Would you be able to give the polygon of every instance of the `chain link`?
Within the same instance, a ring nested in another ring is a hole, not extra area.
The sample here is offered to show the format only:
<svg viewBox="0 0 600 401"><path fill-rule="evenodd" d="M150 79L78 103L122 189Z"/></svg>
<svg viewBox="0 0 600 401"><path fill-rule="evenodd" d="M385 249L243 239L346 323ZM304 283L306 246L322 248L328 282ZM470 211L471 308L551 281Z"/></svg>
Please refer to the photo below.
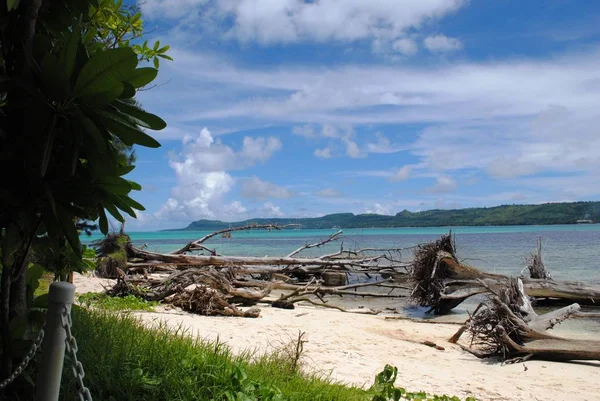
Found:
<svg viewBox="0 0 600 401"><path fill-rule="evenodd" d="M92 401L92 397L88 388L84 386L83 379L85 375L83 366L77 358L77 354L78 348L76 340L72 334L71 331L72 322L70 314L66 306L64 306L61 316L61 323L66 332L66 352L72 360L73 365L72 370L75 379L80 401Z"/></svg>
<svg viewBox="0 0 600 401"><path fill-rule="evenodd" d="M20 376L36 353L40 347L44 336L44 331L40 330L36 339L32 345L29 351L21 363L17 367L10 376L1 382L0 383L0 390L2 390L12 383L16 378Z"/></svg>

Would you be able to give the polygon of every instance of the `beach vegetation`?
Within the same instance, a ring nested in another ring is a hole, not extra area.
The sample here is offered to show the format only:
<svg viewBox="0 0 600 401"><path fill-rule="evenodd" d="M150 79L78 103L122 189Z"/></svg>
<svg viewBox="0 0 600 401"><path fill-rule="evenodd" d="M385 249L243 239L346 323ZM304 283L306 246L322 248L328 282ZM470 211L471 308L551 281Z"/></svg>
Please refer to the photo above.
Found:
<svg viewBox="0 0 600 401"><path fill-rule="evenodd" d="M2 30L0 37L0 170L10 172L10 179L0 182L0 267L2 271L0 290L0 377L7 377L13 368L13 358L19 361L22 356L14 353L15 343L26 351L24 338L31 331L13 330L9 328L27 326L33 284L39 277L37 265L52 271L59 280L67 279L73 271L82 271L93 267L83 257L87 250L80 244L79 231L88 231L96 220L103 234L108 232L108 214L118 221L124 221L123 215L134 217L144 207L131 197L131 191L140 190L141 186L125 177L135 168L130 150L135 146L155 148L161 145L145 131L163 129L167 125L160 117L144 110L135 98L140 89L149 87L156 78L161 59L170 59L168 46L142 41L144 26L138 6L112 0L72 0L57 2L19 0L0 3Z"/></svg>

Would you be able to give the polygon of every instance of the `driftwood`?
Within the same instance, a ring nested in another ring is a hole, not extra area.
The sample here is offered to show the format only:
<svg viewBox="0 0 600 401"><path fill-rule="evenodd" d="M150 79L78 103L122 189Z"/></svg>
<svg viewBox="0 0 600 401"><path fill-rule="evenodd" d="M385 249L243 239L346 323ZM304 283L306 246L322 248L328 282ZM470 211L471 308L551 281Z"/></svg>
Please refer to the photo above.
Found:
<svg viewBox="0 0 600 401"><path fill-rule="evenodd" d="M415 251L415 257L411 267L411 280L413 287L411 294L412 300L422 306L430 307L428 313L432 313L439 315L447 313L468 298L472 296L489 292L490 288L498 288L508 277L501 275L486 273L461 263L456 257L454 244L451 234L440 237L438 241L419 246ZM563 281L547 279L523 279L524 292L529 296L558 301L554 303L576 302L580 304L591 305L600 304L600 287L577 282ZM538 249L539 261L541 261L541 245Z"/></svg>
<svg viewBox="0 0 600 401"><path fill-rule="evenodd" d="M123 249L127 254L126 271L109 293L116 296L132 294L148 300L168 303L199 314L254 317L260 313L256 310L242 311L235 305L252 306L260 302L278 307L293 308L295 303L305 302L346 312L345 308L329 304L325 297L332 296L351 296L393 298L406 297L406 286L396 285L392 277L401 277L405 274L408 264L400 260L400 249L376 248L367 248L356 250L344 250L342 243L339 251L317 257L298 257L304 250L321 247L340 238L343 234L341 230L318 242L301 246L286 256L276 257L246 257L222 255L204 244L209 238L237 231L259 229L279 230L288 226L262 225L250 225L221 230L204 236L171 253L152 252L135 246L126 241ZM354 273L369 278L368 282L345 285L327 286L326 275ZM265 299L273 289L283 290L289 293L276 300ZM380 312L365 309L351 312L376 314ZM365 291L363 287L378 287L379 291Z"/></svg>
<svg viewBox="0 0 600 401"><path fill-rule="evenodd" d="M570 360L600 360L600 341L578 340L559 337L546 333L548 329L578 313L580 308L578 304L573 304L561 309L553 311L543 315L539 315L534 311L530 301L524 290L524 283L519 279L510 278L504 282L504 285L496 289L488 288L490 294L486 303L481 304L454 336L448 341L456 343L463 333L468 332L471 338L471 343L469 347L462 347L480 357L486 357L498 355L511 362L532 358L563 361Z"/></svg>

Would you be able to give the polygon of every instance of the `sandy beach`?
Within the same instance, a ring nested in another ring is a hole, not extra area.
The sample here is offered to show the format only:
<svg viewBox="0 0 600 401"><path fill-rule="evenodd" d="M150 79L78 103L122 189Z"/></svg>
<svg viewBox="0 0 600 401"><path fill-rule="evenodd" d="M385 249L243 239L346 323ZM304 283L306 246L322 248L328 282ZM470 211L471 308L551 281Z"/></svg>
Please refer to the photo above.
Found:
<svg viewBox="0 0 600 401"><path fill-rule="evenodd" d="M531 361L510 365L502 365L496 361L478 359L458 346L448 343L447 339L457 330L458 325L422 323L405 320L390 320L381 315L376 316L342 312L315 307L299 305L295 310L285 310L262 306L260 318L231 318L198 316L175 309L158 308L154 313L135 313L150 326L163 322L172 327L185 327L191 335L208 340L226 342L234 352L249 350L263 352L283 347L293 341L301 330L305 333L304 369L330 375L334 380L359 386L370 386L375 375L388 363L399 368L398 384L412 391L424 390L428 393L454 395L461 397L473 396L480 400L600 400L597 386L600 381L600 362L557 363L545 361ZM75 275L75 283L78 293L101 291L111 280ZM430 340L445 349L439 350L420 343Z"/></svg>

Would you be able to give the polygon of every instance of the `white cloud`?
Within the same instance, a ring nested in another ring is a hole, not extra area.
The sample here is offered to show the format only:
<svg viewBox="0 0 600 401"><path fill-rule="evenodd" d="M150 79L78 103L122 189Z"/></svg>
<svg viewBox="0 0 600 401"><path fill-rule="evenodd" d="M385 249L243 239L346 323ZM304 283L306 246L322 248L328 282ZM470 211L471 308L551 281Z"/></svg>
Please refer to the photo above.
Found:
<svg viewBox="0 0 600 401"><path fill-rule="evenodd" d="M322 197L329 198L335 198L343 196L340 192L332 188L326 188L315 192L315 195Z"/></svg>
<svg viewBox="0 0 600 401"><path fill-rule="evenodd" d="M247 210L239 201L227 202L226 197L231 191L235 185L235 180L226 170L242 169L267 160L273 153L281 148L281 143L277 138L251 137L244 137L242 148L236 152L230 147L213 138L209 130L205 128L195 137L188 135L183 137L181 153L171 155L170 166L175 172L177 184L171 190L171 196L153 216L157 221L176 222L190 222L199 218L223 218L229 220L233 220L245 214Z"/></svg>
<svg viewBox="0 0 600 401"><path fill-rule="evenodd" d="M244 197L252 199L263 199L276 198L280 199L289 198L295 196L295 192L283 187L277 185L273 183L260 180L258 177L254 176L249 179L243 181L240 194Z"/></svg>
<svg viewBox="0 0 600 401"><path fill-rule="evenodd" d="M432 36L429 36L424 39L424 45L429 51L434 52L449 52L459 50L463 48L463 45L461 41L455 38L448 37L444 35L436 35Z"/></svg>
<svg viewBox="0 0 600 401"><path fill-rule="evenodd" d="M404 150L408 150L408 147L404 146L393 145L389 139L385 136L380 133L376 133L376 141L374 142L367 143L364 150L368 153L384 153L382 154L395 153Z"/></svg>
<svg viewBox="0 0 600 401"><path fill-rule="evenodd" d="M412 166L408 165L406 165L396 171L390 178L390 181L402 181L407 180L410 176L412 172Z"/></svg>
<svg viewBox="0 0 600 401"><path fill-rule="evenodd" d="M403 38L395 41L392 46L395 51L404 55L408 56L416 54L418 50L418 46L414 40L407 38Z"/></svg>
<svg viewBox="0 0 600 401"><path fill-rule="evenodd" d="M281 150L282 144L278 138L274 137L267 137L269 138L259 137L255 138L249 137L244 137L243 142L243 146L241 154L249 163L253 164L256 162L264 162L270 158L274 152Z"/></svg>
<svg viewBox="0 0 600 401"><path fill-rule="evenodd" d="M302 136L306 138L312 138L316 136L316 134L313 126L309 124L305 124L307 125L299 126L295 126L291 129L293 134Z"/></svg>
<svg viewBox="0 0 600 401"><path fill-rule="evenodd" d="M447 193L456 190L457 186L456 182L449 176L443 175L437 177L434 185L424 190L428 193L437 194Z"/></svg>
<svg viewBox="0 0 600 401"><path fill-rule="evenodd" d="M190 9L197 8L206 4L209 0L177 0L176 4L171 0L144 0L139 2L142 11L145 18L156 18L177 19L186 15Z"/></svg>
<svg viewBox="0 0 600 401"><path fill-rule="evenodd" d="M260 215L266 217L282 217L285 215L284 214L279 206L277 206L270 202L266 202L262 207L260 210Z"/></svg>
<svg viewBox="0 0 600 401"><path fill-rule="evenodd" d="M357 158L364 157L364 155L359 148L356 142L348 138L344 138L342 139L346 147L346 155L352 158Z"/></svg>
<svg viewBox="0 0 600 401"><path fill-rule="evenodd" d="M418 29L424 22L436 19L440 19L464 5L467 1L459 0L436 0L432 1L404 0L400 6L396 0L348 0L344 1L328 0L309 2L302 0L223 0L216 3L222 20L234 20L229 35L242 42L255 41L262 44L285 43L304 41L324 42L329 41L352 42L360 40L391 40L401 37L410 29Z"/></svg>
<svg viewBox="0 0 600 401"><path fill-rule="evenodd" d="M372 214L387 215L391 215L392 213L389 207L385 205L383 205L379 203L374 203L372 207L368 208L365 209L365 213Z"/></svg>
<svg viewBox="0 0 600 401"><path fill-rule="evenodd" d="M314 153L315 156L320 158L327 159L331 158L332 156L330 147L326 147L324 148L315 150Z"/></svg>

